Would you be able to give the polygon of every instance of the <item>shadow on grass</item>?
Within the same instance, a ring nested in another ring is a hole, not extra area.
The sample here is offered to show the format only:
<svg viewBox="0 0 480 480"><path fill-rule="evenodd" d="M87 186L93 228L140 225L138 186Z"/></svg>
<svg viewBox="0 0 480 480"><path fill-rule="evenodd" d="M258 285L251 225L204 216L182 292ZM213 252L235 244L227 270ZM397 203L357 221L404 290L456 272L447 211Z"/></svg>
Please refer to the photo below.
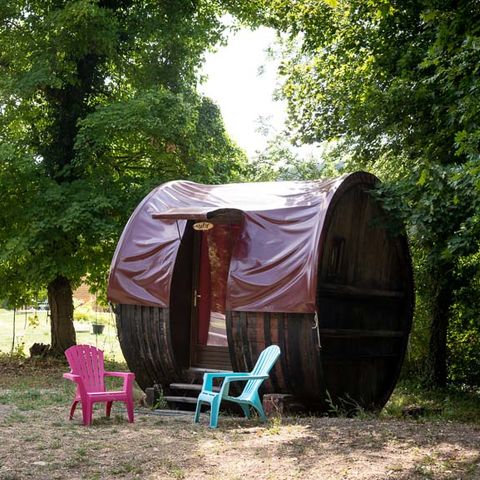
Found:
<svg viewBox="0 0 480 480"><path fill-rule="evenodd" d="M410 406L419 406L424 409L423 419L464 422L469 423L480 423L480 390L471 389L466 391L452 387L442 390L430 390L423 387L418 383L413 381L402 381L397 386L392 396L382 412L381 416L386 418L393 417L400 418L403 414L403 409Z"/></svg>
<svg viewBox="0 0 480 480"><path fill-rule="evenodd" d="M83 427L80 406L72 423L67 420L75 386L60 377L67 367L63 363L46 369L23 367L22 373L15 375L15 369L9 367L7 386L0 387L0 401L9 409L0 427L0 478L25 478L34 474L37 479L90 478L142 478L152 474L162 478L241 478L253 468L259 478L266 478L265 461L269 463L274 478L391 478L402 480L435 478L445 480L478 478L480 473L478 448L480 433L479 426L425 421L383 419L368 417L362 419L301 417L272 419L264 426L257 421L223 415L216 430L208 429L208 415L203 416L201 425L194 425L191 417L163 417L139 414L137 408L135 424L128 424L122 404L115 403L111 419L104 418L104 405L96 405L92 427ZM348 472L341 474L336 461ZM405 403L413 402L413 397L407 397ZM378 470L368 476L371 468Z"/></svg>

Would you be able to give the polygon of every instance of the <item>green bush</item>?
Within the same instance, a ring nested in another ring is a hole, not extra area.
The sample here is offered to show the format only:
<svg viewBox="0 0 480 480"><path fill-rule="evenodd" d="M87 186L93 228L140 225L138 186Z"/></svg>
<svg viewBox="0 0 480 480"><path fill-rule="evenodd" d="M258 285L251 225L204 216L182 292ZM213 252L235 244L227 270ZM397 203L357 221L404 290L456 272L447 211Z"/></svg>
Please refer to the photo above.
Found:
<svg viewBox="0 0 480 480"><path fill-rule="evenodd" d="M414 377L420 379L425 378L429 344L430 324L431 320L430 316L431 306L429 299L428 279L425 274L425 267L426 257L423 250L412 246L411 250L415 283L415 303L413 323L410 337L402 376L409 378Z"/></svg>
<svg viewBox="0 0 480 480"><path fill-rule="evenodd" d="M424 408L424 418L439 419L445 421L472 422L480 423L480 392L470 391L466 392L454 387L450 387L444 390L433 390L424 388L421 384L413 379L404 379L397 386L387 404L381 412L382 417L396 417L400 418L404 417L404 408L415 406Z"/></svg>
<svg viewBox="0 0 480 480"><path fill-rule="evenodd" d="M480 254L476 254L464 259L460 263L459 275L468 278L469 282L463 287L456 291L455 303L452 308L447 342L449 355L448 360L449 380L456 385L474 387L480 387L480 274L477 269L480 259Z"/></svg>
<svg viewBox="0 0 480 480"><path fill-rule="evenodd" d="M480 268L480 253L476 253L469 256L458 258L455 274L455 280L454 301L450 313L447 341L448 353L448 381L450 385L462 388L467 387L473 389L480 386ZM425 278L424 257L421 252L412 248L414 267L416 297L415 314L406 358L401 378L415 378L419 380L426 378L431 316L431 302L428 289L429 279Z"/></svg>
<svg viewBox="0 0 480 480"><path fill-rule="evenodd" d="M108 313L103 312L85 311L74 311L74 320L85 323L96 324L109 325L114 326L115 322L114 318Z"/></svg>
<svg viewBox="0 0 480 480"><path fill-rule="evenodd" d="M83 312L79 312L75 311L74 314L74 320L77 321L87 323L95 323L95 316L89 313Z"/></svg>

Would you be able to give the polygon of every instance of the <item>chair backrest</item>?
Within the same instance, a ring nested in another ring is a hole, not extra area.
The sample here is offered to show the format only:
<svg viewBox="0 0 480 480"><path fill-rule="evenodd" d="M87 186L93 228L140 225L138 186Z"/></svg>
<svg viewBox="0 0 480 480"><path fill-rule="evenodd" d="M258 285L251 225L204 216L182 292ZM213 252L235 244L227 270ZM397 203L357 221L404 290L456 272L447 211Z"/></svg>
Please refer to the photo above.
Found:
<svg viewBox="0 0 480 480"><path fill-rule="evenodd" d="M268 375L273 366L280 355L281 352L279 347L276 345L271 345L262 351L251 373L253 375ZM241 396L248 396L256 392L264 380L251 380L247 382Z"/></svg>
<svg viewBox="0 0 480 480"><path fill-rule="evenodd" d="M88 345L76 345L69 348L65 351L65 354L71 369L71 373L81 376L85 387L88 392L100 392L105 391L104 372L104 356L103 351L92 346Z"/></svg>

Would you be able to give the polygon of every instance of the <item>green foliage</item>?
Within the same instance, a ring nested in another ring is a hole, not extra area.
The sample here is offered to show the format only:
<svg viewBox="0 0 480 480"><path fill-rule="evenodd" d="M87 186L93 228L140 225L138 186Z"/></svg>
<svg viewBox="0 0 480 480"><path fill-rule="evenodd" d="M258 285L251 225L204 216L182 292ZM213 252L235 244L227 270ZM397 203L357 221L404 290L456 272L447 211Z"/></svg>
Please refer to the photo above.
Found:
<svg viewBox="0 0 480 480"><path fill-rule="evenodd" d="M451 388L440 391L433 391L426 389L419 382L412 381L412 377L409 379L403 379L398 385L389 401L381 413L382 417L403 417L403 409L407 407L416 406L424 408L425 412L423 417L425 420L438 419L445 421L453 421L469 423L474 422L479 422L480 418L480 406L479 397L480 393L476 391L462 390L458 388Z"/></svg>
<svg viewBox="0 0 480 480"><path fill-rule="evenodd" d="M168 408L168 404L165 398L165 396L161 385L155 384L153 388L154 388L155 394L155 399L156 397L154 404L152 405L152 409L156 410L157 409L164 409Z"/></svg>
<svg viewBox="0 0 480 480"><path fill-rule="evenodd" d="M24 341L16 344L12 352L11 350L10 356L11 358L20 360L26 358L25 345Z"/></svg>
<svg viewBox="0 0 480 480"><path fill-rule="evenodd" d="M385 180L379 193L387 209L396 220L391 227L398 230L402 223L406 224L415 254L420 313L413 348L415 355L429 354L435 372L435 383L443 383L441 364L447 360L443 352L445 317L452 316L449 332L450 380L477 383L479 378L472 374L478 363L465 347L457 346L466 328L470 333L469 339L475 343L480 327L467 319L480 316L476 302L466 299L479 294L478 285L462 266L466 258L478 269L480 238L480 141L480 81L478 55L480 40L480 11L476 2L462 1L452 4L433 0L404 2L389 0L374 2L358 0L332 2L284 1L265 2L258 0L255 6L264 22L284 32L284 57L279 72L283 79L282 94L288 103L290 121L289 130L298 142L337 142L333 156L344 160L344 170L367 168ZM427 328L431 334L427 346L425 333Z"/></svg>
<svg viewBox="0 0 480 480"><path fill-rule="evenodd" d="M361 417L366 418L368 414L358 401L354 399L348 394L344 397L333 399L327 389L325 401L328 407L327 411L329 416L338 417Z"/></svg>
<svg viewBox="0 0 480 480"><path fill-rule="evenodd" d="M31 388L26 385L19 385L16 389L6 391L0 394L0 404L15 405L20 411L31 412L52 405L58 405L63 407L68 404L72 397L73 396L71 387L62 384L62 388L51 389Z"/></svg>
<svg viewBox="0 0 480 480"><path fill-rule="evenodd" d="M271 418L268 421L267 433L270 435L279 435L281 431L282 423L282 419L281 415L276 415Z"/></svg>
<svg viewBox="0 0 480 480"><path fill-rule="evenodd" d="M412 245L416 281L417 301L414 328L409 350L409 369L427 374L428 364L424 363L428 355L431 314L435 306L433 277L439 267L447 265L452 298L449 313L450 319L447 341L448 353L449 380L458 384L480 385L479 369L480 359L478 352L480 329L478 318L480 307L478 301L480 286L478 278L479 254L479 241L478 220L479 216L478 191L478 176L470 168L468 176L459 165L449 166L432 165L422 168L416 178L412 175L401 180L384 184L380 190L386 210L391 212L393 217L407 223Z"/></svg>
<svg viewBox="0 0 480 480"><path fill-rule="evenodd" d="M295 180L315 180L321 178L339 176L339 164L336 158L330 158L331 148L330 144L317 145L306 152L296 149L288 135L275 133L271 134L271 127L265 124L259 129L267 138L267 144L265 149L259 152L245 171L246 180L255 182L262 181Z"/></svg>
<svg viewBox="0 0 480 480"><path fill-rule="evenodd" d="M95 320L95 316L91 313L81 312L74 311L74 320L77 321L85 323L91 323Z"/></svg>
<svg viewBox="0 0 480 480"><path fill-rule="evenodd" d="M35 328L39 326L40 322L38 315L36 313L33 315L27 317L29 327Z"/></svg>
<svg viewBox="0 0 480 480"><path fill-rule="evenodd" d="M25 304L56 278L65 277L74 288L84 277L96 294L104 294L108 266L121 230L135 205L154 185L180 177L216 183L239 178L244 168L245 156L227 137L218 107L196 93L198 70L206 50L221 40L223 26L219 19L222 12L220 4L212 0L157 2L126 0L25 1L13 0L0 4L0 205L0 296L14 306Z"/></svg>
<svg viewBox="0 0 480 480"><path fill-rule="evenodd" d="M114 316L109 313L101 312L96 312L92 310L87 311L83 310L81 311L75 310L73 316L75 321L92 324L111 325L113 328L115 325L115 320Z"/></svg>
<svg viewBox="0 0 480 480"><path fill-rule="evenodd" d="M449 331L447 340L449 349L449 375L452 381L460 385L480 385L480 328L479 324L480 298L479 294L480 288L480 273L478 266L480 262L479 253L460 259L457 274L460 278L471 278L468 283L464 282L462 287L457 290L452 310L451 327Z"/></svg>

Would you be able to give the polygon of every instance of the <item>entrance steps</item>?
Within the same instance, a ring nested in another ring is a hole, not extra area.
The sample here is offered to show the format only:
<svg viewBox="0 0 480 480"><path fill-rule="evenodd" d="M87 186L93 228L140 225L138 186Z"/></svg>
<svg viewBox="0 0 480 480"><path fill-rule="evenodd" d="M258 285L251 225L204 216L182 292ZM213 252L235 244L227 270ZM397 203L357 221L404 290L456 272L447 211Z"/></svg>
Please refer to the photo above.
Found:
<svg viewBox="0 0 480 480"><path fill-rule="evenodd" d="M227 373L232 371L230 370L212 369L207 368L191 367L189 370L191 381L190 383L174 383L170 384L165 396L164 396L169 408L176 410L182 410L193 411L195 410L198 397L202 389L203 383L203 377L205 373ZM221 406L222 411L223 410L231 411L233 406L233 411L236 411L235 405L228 405L229 402L224 402ZM220 387L218 386L214 386L212 391L220 392ZM203 405L201 410L208 409L208 405ZM231 388L231 392L235 393L235 387Z"/></svg>
<svg viewBox="0 0 480 480"><path fill-rule="evenodd" d="M168 395L164 396L164 397L170 409L180 410L195 411L197 400L202 388L203 380L202 383L170 383ZM213 391L219 391L220 387L214 387Z"/></svg>
<svg viewBox="0 0 480 480"><path fill-rule="evenodd" d="M165 387L162 393L162 388L152 387L146 389L146 401L147 405L165 404L162 408L168 407L169 409L179 411L194 411L196 407L198 397L202 389L204 373L216 373L229 372L220 369L190 368L189 371L190 383L173 383ZM235 406L222 403L222 410L231 410L235 411ZM214 386L213 390L219 392L221 386ZM232 384L231 392L235 395L236 389ZM205 404L202 408L209 408Z"/></svg>

